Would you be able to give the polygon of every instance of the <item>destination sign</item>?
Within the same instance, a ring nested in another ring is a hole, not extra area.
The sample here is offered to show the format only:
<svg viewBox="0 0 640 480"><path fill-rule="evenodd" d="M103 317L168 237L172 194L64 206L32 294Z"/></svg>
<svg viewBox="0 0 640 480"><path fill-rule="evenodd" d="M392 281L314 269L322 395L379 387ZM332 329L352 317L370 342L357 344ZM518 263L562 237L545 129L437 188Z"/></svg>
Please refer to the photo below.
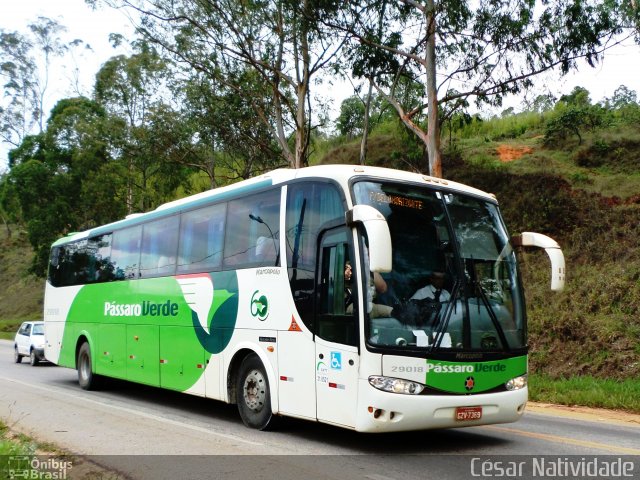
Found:
<svg viewBox="0 0 640 480"><path fill-rule="evenodd" d="M399 206L408 208L419 209L419 210L423 209L423 201L395 195L388 195L384 193L380 192L369 192L370 201L377 203L381 203Z"/></svg>

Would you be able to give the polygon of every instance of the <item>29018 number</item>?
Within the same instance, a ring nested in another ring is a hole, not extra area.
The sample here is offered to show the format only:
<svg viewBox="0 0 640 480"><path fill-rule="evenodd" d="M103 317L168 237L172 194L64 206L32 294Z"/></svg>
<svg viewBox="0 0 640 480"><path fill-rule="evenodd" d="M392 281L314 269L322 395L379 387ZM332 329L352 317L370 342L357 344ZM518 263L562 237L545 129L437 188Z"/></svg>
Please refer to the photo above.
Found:
<svg viewBox="0 0 640 480"><path fill-rule="evenodd" d="M397 373L423 373L425 370L425 368L421 366L392 366L392 372Z"/></svg>

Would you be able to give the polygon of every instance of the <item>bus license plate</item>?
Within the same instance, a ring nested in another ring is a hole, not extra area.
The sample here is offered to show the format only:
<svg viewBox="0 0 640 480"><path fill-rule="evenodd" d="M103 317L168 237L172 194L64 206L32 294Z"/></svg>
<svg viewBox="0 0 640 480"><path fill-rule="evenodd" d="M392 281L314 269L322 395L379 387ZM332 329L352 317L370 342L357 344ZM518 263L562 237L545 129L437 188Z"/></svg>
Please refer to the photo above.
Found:
<svg viewBox="0 0 640 480"><path fill-rule="evenodd" d="M469 421L478 420L482 418L482 406L476 407L457 407L455 411L455 419L458 421Z"/></svg>

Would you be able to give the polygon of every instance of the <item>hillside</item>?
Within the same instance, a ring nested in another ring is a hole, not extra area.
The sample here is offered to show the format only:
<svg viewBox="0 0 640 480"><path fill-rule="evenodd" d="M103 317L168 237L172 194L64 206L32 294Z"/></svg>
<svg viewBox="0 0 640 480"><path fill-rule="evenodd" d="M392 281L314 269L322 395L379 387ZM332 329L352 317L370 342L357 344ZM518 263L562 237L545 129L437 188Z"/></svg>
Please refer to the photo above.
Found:
<svg viewBox="0 0 640 480"><path fill-rule="evenodd" d="M29 319L40 319L42 315L44 288L44 281L28 273L29 268L32 262L33 252L24 231L16 231L15 226L11 238L8 237L6 229L2 228L0 232L0 338L13 338L17 327L21 321Z"/></svg>

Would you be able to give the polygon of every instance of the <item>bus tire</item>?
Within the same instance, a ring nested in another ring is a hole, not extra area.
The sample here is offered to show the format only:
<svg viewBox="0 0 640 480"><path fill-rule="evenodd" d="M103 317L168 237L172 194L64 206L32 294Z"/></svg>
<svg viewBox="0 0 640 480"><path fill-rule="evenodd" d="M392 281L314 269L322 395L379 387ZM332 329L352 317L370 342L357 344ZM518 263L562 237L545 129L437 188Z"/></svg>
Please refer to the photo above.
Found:
<svg viewBox="0 0 640 480"><path fill-rule="evenodd" d="M242 361L237 379L237 403L240 416L246 426L252 428L260 430L266 430L271 429L275 426L276 418L272 413L268 378L264 367L258 356L252 353Z"/></svg>
<svg viewBox="0 0 640 480"><path fill-rule="evenodd" d="M92 366L91 353L89 344L85 341L81 346L78 352L77 361L78 382L81 388L85 390L95 390L98 386L98 376L93 373Z"/></svg>
<svg viewBox="0 0 640 480"><path fill-rule="evenodd" d="M22 355L20 354L19 354L17 345L15 345L14 348L14 362L17 363L21 363L22 359Z"/></svg>
<svg viewBox="0 0 640 480"><path fill-rule="evenodd" d="M37 366L39 362L39 361L34 349L31 349L30 354L30 365L33 366Z"/></svg>

